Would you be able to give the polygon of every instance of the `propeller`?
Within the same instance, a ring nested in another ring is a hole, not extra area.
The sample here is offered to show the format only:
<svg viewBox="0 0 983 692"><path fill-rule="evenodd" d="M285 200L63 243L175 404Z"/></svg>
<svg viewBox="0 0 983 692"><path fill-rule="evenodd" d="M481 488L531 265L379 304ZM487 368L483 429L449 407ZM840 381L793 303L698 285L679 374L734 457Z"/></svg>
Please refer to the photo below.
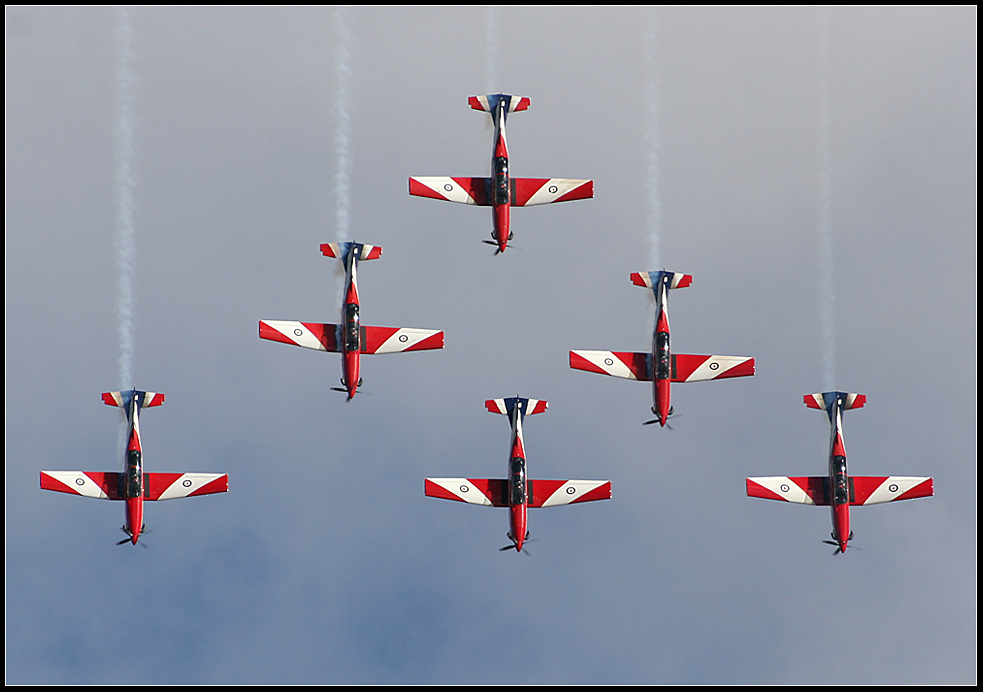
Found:
<svg viewBox="0 0 983 692"><path fill-rule="evenodd" d="M121 540L116 543L117 546L132 542L132 537L130 533L125 526L121 526L121 530L128 536ZM141 530L141 536L146 535L144 534L150 533L144 525ZM148 546L145 543L138 540L137 544L141 546L146 550Z"/></svg>

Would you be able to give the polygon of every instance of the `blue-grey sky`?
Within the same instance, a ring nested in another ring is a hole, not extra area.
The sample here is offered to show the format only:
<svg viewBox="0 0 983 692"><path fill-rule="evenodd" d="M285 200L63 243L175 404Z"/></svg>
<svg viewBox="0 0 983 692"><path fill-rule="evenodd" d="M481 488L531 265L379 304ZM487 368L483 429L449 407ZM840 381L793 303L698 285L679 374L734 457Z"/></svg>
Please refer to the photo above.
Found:
<svg viewBox="0 0 983 692"><path fill-rule="evenodd" d="M339 83L333 8L133 8L134 150L133 374L136 386L168 395L141 419L148 471L229 472L229 494L147 505L147 549L119 546L122 506L38 490L40 469L116 470L118 417L98 396L118 386L115 120L118 112L114 9L7 7L6 30L5 433L6 682L11 683L976 683L977 13L975 8L835 8L827 11L825 64L820 58L821 16L816 9L356 8L348 11L351 77ZM349 236L385 248L383 259L360 266L363 322L446 330L445 350L364 358L364 390L348 405L336 391L340 357L258 340L257 319L337 320L338 278L317 245L336 239L337 93L348 93ZM935 498L853 510L856 551L831 557L829 511L745 498L744 476L825 473L826 417L802 406L802 395L823 389L826 343L833 343L836 388L868 395L867 407L844 416L851 473L935 476ZM693 274L693 286L670 296L674 349L757 357L755 378L674 387L674 430L648 426L649 386L569 370L568 349L643 350L649 346L653 302L628 274L662 268ZM508 449L508 423L484 411L483 400L517 394L550 400L550 410L524 426L531 477L612 479L612 501L530 512L530 556L504 553L507 512L424 498L424 476L503 477ZM513 175L594 179L594 200L514 211L515 249L492 257L490 211L408 197L407 175L486 175L492 138L487 116L469 109L466 97L492 89L531 97L532 107L508 119ZM825 183L832 258L834 336L824 337L820 226ZM651 133L657 125L658 267L648 265L652 252Z"/></svg>

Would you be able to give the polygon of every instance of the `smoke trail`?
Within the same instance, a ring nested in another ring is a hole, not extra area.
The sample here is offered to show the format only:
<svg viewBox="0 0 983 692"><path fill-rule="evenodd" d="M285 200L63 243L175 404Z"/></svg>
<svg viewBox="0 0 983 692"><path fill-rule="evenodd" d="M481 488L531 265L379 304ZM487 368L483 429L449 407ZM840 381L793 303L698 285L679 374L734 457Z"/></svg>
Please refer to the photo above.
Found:
<svg viewBox="0 0 983 692"><path fill-rule="evenodd" d="M332 143L335 165L335 172L333 178L333 188L335 207L335 236L338 243L350 240L350 180L349 176L350 160L350 138L351 124L349 87L352 74L351 61L351 35L349 27L349 10L345 7L336 7L333 12L332 29L334 44L333 62L336 89L332 109L333 138ZM336 273L338 302L344 301L345 283L345 272L339 261L340 271Z"/></svg>
<svg viewBox="0 0 983 692"><path fill-rule="evenodd" d="M350 184L349 178L350 158L350 132L351 128L349 84L352 75L351 62L351 36L349 28L349 12L347 8L336 7L333 14L333 32L335 41L334 64L336 91L332 112L334 129L333 150L335 161L335 172L333 182L335 202L335 227L337 241L342 242L349 239Z"/></svg>
<svg viewBox="0 0 983 692"><path fill-rule="evenodd" d="M497 63L498 33L496 8L490 5L486 10L486 94L497 93L499 87L496 69Z"/></svg>
<svg viewBox="0 0 983 692"><path fill-rule="evenodd" d="M828 34L828 18L825 10L820 10L819 16L818 39L819 47L818 64L820 101L819 116L819 144L818 198L819 214L818 232L821 306L820 310L822 361L824 391L832 391L835 387L834 273L831 222L831 198L832 176L829 97Z"/></svg>
<svg viewBox="0 0 983 692"><path fill-rule="evenodd" d="M644 111L643 141L646 147L646 224L649 246L649 265L645 270L656 270L661 268L660 261L659 245L661 230L661 202L659 182L659 100L659 86L656 55L657 41L657 24L654 10L649 6L645 11L643 37L643 48L646 79L646 89Z"/></svg>
<svg viewBox="0 0 983 692"><path fill-rule="evenodd" d="M135 186L133 133L135 118L134 110L136 77L133 69L132 30L129 15L125 8L119 7L116 12L116 70L117 108L114 138L115 142L116 176L115 182L117 211L115 227L115 249L118 274L117 285L117 311L119 346L119 384L121 389L133 388L132 366L133 352L133 280L135 249L134 222L135 201L133 192Z"/></svg>

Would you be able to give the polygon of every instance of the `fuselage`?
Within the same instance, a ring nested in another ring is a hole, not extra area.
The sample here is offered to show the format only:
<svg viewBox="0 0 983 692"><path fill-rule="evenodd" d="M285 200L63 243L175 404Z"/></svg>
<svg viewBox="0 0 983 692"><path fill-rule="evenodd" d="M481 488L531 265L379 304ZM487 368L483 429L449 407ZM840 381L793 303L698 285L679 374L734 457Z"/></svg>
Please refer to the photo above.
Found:
<svg viewBox="0 0 983 692"><path fill-rule="evenodd" d="M851 537L849 509L850 508L849 481L846 455L842 432L842 401L838 394L827 410L830 418L830 448L828 469L832 528L832 537L840 552L844 552Z"/></svg>
<svg viewBox="0 0 983 692"><path fill-rule="evenodd" d="M512 430L509 461L508 477L508 497L510 517L510 525L509 538L513 541L516 551L520 551L527 534L527 513L529 501L528 485L526 473L526 464L523 441L522 424L523 417L522 404L517 404L511 413L512 419Z"/></svg>
<svg viewBox="0 0 983 692"><path fill-rule="evenodd" d="M656 317L653 335L652 349L653 385L653 404L652 411L656 415L661 426L665 426L671 409L671 358L670 335L667 307L667 295L668 289L666 284L669 279L662 277L659 281L659 288L655 291L656 301Z"/></svg>
<svg viewBox="0 0 983 692"><path fill-rule="evenodd" d="M129 536L132 544L136 544L143 529L143 484L142 449L139 430L139 408L135 392L125 410L127 418L127 443L124 458L124 479L122 493L125 499L125 522L124 530Z"/></svg>
<svg viewBox="0 0 983 692"><path fill-rule="evenodd" d="M504 101L500 100L492 112L492 117L495 130L495 139L493 143L491 176L492 182L493 236L499 248L499 252L504 252L511 236L510 224L511 188L509 169L509 156L507 148L505 127L507 112Z"/></svg>
<svg viewBox="0 0 983 692"><path fill-rule="evenodd" d="M348 402L354 397L360 381L359 369L360 365L361 333L359 318L359 300L357 290L357 265L360 249L352 246L344 259L346 270L346 288L341 317L342 382L348 394Z"/></svg>

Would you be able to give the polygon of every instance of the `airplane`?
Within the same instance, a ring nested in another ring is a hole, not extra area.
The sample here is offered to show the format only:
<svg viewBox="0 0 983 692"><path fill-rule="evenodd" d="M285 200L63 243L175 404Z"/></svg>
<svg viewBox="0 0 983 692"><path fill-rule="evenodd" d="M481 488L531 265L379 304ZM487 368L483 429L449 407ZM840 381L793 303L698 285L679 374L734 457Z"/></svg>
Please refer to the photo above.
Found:
<svg viewBox="0 0 983 692"><path fill-rule="evenodd" d="M531 507L550 507L576 503L611 499L611 481L589 480L553 480L527 479L523 432L523 420L525 416L545 412L548 406L548 401L517 397L489 400L484 403L488 411L508 416L512 427L508 479L425 478L425 496L495 507L508 507L510 511L510 526L508 537L512 543L500 549L520 552L529 535L527 529L527 509Z"/></svg>
<svg viewBox="0 0 983 692"><path fill-rule="evenodd" d="M505 126L508 113L526 110L530 104L530 98L503 94L491 94L484 96L472 96L468 99L472 109L489 113L495 130L492 153L491 177L409 177L409 194L417 196L465 204L493 207L493 240L482 242L497 246L495 255L504 252L513 236L510 226L510 208L554 203L593 197L593 180L510 178Z"/></svg>
<svg viewBox="0 0 983 692"><path fill-rule="evenodd" d="M570 368L630 379L653 382L653 412L657 419L646 421L646 425L657 422L664 427L673 411L671 404L671 383L701 381L754 375L754 357L739 356L676 354L670 350L670 333L667 308L668 290L689 287L692 282L692 275L662 271L631 273L632 284L652 289L656 299L656 317L651 351L647 353L576 350L570 351Z"/></svg>
<svg viewBox="0 0 983 692"><path fill-rule="evenodd" d="M40 485L42 489L100 499L125 501L125 523L121 528L128 536L116 545L129 542L136 545L145 527L143 520L143 502L148 501L164 500L228 492L228 474L196 473L152 473L143 471L143 454L139 423L140 409L158 406L164 403L164 394L137 390L128 390L103 393L102 398L105 404L123 409L127 424L127 439L123 472L40 471Z"/></svg>
<svg viewBox="0 0 983 692"><path fill-rule="evenodd" d="M830 506L832 523L831 541L822 541L837 547L833 555L844 553L854 536L850 526L850 505L860 506L932 496L934 492L932 477L876 476L849 476L847 469L847 461L842 432L842 412L863 407L866 401L866 395L835 391L804 395L804 402L807 407L826 411L830 421L830 446L828 475L811 477L747 477L746 490L749 497L784 501L808 505Z"/></svg>
<svg viewBox="0 0 983 692"><path fill-rule="evenodd" d="M352 242L339 243L326 243L319 246L323 255L343 261L346 273L346 287L341 316L342 324L303 323L296 321L260 320L259 325L259 337L265 339L322 351L342 353L342 387L331 387L333 391L347 392L347 401L351 401L362 382L360 375L360 355L390 353L444 348L444 333L440 331L394 327L361 326L359 320L360 307L357 286L357 262L378 259L382 253L382 247Z"/></svg>

